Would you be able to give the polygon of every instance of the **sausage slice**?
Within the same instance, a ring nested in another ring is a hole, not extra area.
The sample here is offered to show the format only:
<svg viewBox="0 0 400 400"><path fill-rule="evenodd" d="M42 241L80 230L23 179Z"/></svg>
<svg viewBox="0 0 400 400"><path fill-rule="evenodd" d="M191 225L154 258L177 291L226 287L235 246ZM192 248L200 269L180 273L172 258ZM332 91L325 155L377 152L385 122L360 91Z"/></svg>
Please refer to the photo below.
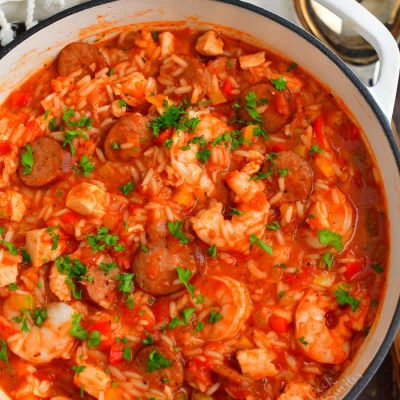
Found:
<svg viewBox="0 0 400 400"><path fill-rule="evenodd" d="M271 83L259 83L245 89L240 96L242 107L240 113L242 117L247 120L251 119L251 118L245 107L246 101L246 96L253 91L256 95L257 105L265 105L266 109L259 115L263 121L265 129L270 133L278 131L291 121L297 110L297 103L290 90L291 89L286 88L282 91L278 91Z"/></svg>
<svg viewBox="0 0 400 400"><path fill-rule="evenodd" d="M278 183L279 171L285 171L285 189L282 197L282 201L289 202L301 201L307 199L311 193L313 188L313 171L309 163L300 155L293 151L284 151L277 153L272 165L276 177L270 185L267 185L267 194L272 196L279 190ZM264 167L263 171L268 172L271 167L271 163L268 162Z"/></svg>
<svg viewBox="0 0 400 400"><path fill-rule="evenodd" d="M107 134L104 144L104 152L109 161L129 161L133 158L137 158L150 146L151 134L148 125L148 119L139 113L134 113L120 118L111 128ZM126 146L119 147L122 145L128 145L128 148L123 148Z"/></svg>
<svg viewBox="0 0 400 400"><path fill-rule="evenodd" d="M83 71L79 77L89 74L91 76L93 76L95 72L105 67L106 66L106 62L104 58L97 48L87 43L81 42L74 42L63 48L59 54L57 60L57 70L59 75L67 76L80 69Z"/></svg>
<svg viewBox="0 0 400 400"><path fill-rule="evenodd" d="M176 268L180 266L191 271L193 276L197 270L197 265L195 257L188 246L180 244L176 239L169 239L154 243L149 245L149 251L145 253L139 249L135 255L132 268L135 275L135 282L142 290L155 296L171 294L183 288L181 283L178 279Z"/></svg>
<svg viewBox="0 0 400 400"><path fill-rule="evenodd" d="M148 383L150 387L158 390L163 391L166 385L168 385L174 393L182 387L184 377L183 366L176 353L163 346L156 345L158 346L150 346L143 348L137 353L133 362L133 367ZM161 359L164 361L158 362L156 361Z"/></svg>
<svg viewBox="0 0 400 400"><path fill-rule="evenodd" d="M53 182L72 169L72 163L71 156L68 152L64 151L61 145L54 139L47 137L41 137L34 140L31 144L33 156L33 163L31 172L25 175L22 166L18 169L18 174L21 180L25 185L33 187L38 187L46 185ZM21 154L26 151L24 149Z"/></svg>

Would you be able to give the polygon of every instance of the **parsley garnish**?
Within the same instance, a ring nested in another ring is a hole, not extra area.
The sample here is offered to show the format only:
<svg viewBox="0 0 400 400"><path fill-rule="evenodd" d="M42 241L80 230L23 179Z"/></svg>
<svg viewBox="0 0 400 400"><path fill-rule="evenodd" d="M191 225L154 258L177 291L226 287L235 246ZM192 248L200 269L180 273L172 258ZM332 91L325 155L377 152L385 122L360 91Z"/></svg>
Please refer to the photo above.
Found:
<svg viewBox="0 0 400 400"><path fill-rule="evenodd" d="M117 274L116 279L120 281L119 285L118 286L119 291L123 293L131 293L133 289L133 279L135 274L133 273L122 273L118 275Z"/></svg>
<svg viewBox="0 0 400 400"><path fill-rule="evenodd" d="M332 232L326 229L321 229L323 230L318 230L317 234L320 243L327 246L331 246L339 252L343 251L342 237L338 234L334 232Z"/></svg>
<svg viewBox="0 0 400 400"><path fill-rule="evenodd" d="M263 123L263 121L260 116L256 109L257 107L257 102L256 93L254 92L249 92L245 97L245 109L250 116L253 120L259 123Z"/></svg>
<svg viewBox="0 0 400 400"><path fill-rule="evenodd" d="M7 351L7 345L4 339L0 339L0 361L2 361L6 363L8 365L9 363Z"/></svg>
<svg viewBox="0 0 400 400"><path fill-rule="evenodd" d="M101 340L101 334L99 331L95 330L93 330L90 334L88 338L88 346L91 350L92 349L96 347L100 344Z"/></svg>
<svg viewBox="0 0 400 400"><path fill-rule="evenodd" d="M111 148L114 150L119 150L120 148L120 144L114 141L114 142L111 143Z"/></svg>
<svg viewBox="0 0 400 400"><path fill-rule="evenodd" d="M159 32L155 31L152 31L151 33L152 39L156 42L160 41L159 40Z"/></svg>
<svg viewBox="0 0 400 400"><path fill-rule="evenodd" d="M253 181L266 179L267 178L273 174L273 170L271 166L267 173L259 172L255 175L249 178L249 181Z"/></svg>
<svg viewBox="0 0 400 400"><path fill-rule="evenodd" d="M0 240L0 244L7 248L8 251L13 255L17 255L18 253L17 249L15 247L12 243L2 240Z"/></svg>
<svg viewBox="0 0 400 400"><path fill-rule="evenodd" d="M300 343L301 343L306 346L309 344L305 339L303 335L302 337L301 337L298 339Z"/></svg>
<svg viewBox="0 0 400 400"><path fill-rule="evenodd" d="M109 234L109 230L106 226L102 226L97 229L97 235L87 235L86 237L88 242L90 246L95 252L104 250L106 246L112 247L114 251L123 251L126 249L122 243L118 243L119 237L118 235Z"/></svg>
<svg viewBox="0 0 400 400"><path fill-rule="evenodd" d="M84 365L75 365L70 368L77 374L80 374L82 372L86 369L86 366Z"/></svg>
<svg viewBox="0 0 400 400"><path fill-rule="evenodd" d="M114 262L109 263L101 262L100 263L98 267L101 271L103 271L105 275L108 275L110 271L111 271L117 268L117 264Z"/></svg>
<svg viewBox="0 0 400 400"><path fill-rule="evenodd" d="M33 152L32 147L28 144L25 145L25 150L21 155L21 164L23 168L23 175L27 175L31 173L32 172L33 162Z"/></svg>
<svg viewBox="0 0 400 400"><path fill-rule="evenodd" d="M241 211L235 208L231 207L230 208L230 213L231 215L235 215L239 216L244 215L244 212Z"/></svg>
<svg viewBox="0 0 400 400"><path fill-rule="evenodd" d="M118 106L121 108L125 108L127 106L127 102L123 99L119 99L118 102Z"/></svg>
<svg viewBox="0 0 400 400"><path fill-rule="evenodd" d="M9 291L14 291L19 289L19 287L17 283L10 283L7 287Z"/></svg>
<svg viewBox="0 0 400 400"><path fill-rule="evenodd" d="M325 265L326 265L328 269L331 269L332 266L335 258L334 259L334 255L328 250L323 256L322 260Z"/></svg>
<svg viewBox="0 0 400 400"><path fill-rule="evenodd" d="M54 117L49 120L48 127L51 132L54 132L56 129L57 123L57 119Z"/></svg>
<svg viewBox="0 0 400 400"><path fill-rule="evenodd" d="M279 221L275 220L277 221L274 221L270 224L266 224L266 228L272 231L276 231L280 229L280 225Z"/></svg>
<svg viewBox="0 0 400 400"><path fill-rule="evenodd" d="M210 257L215 258L217 255L217 249L215 244L213 245L207 249L207 252Z"/></svg>
<svg viewBox="0 0 400 400"><path fill-rule="evenodd" d="M350 305L352 311L355 312L357 309L360 303L360 301L350 295L349 291L346 291L344 287L339 287L336 291L335 293L336 299L339 305Z"/></svg>
<svg viewBox="0 0 400 400"><path fill-rule="evenodd" d="M211 155L211 151L208 149L204 149L206 150L202 150L197 153L196 156L199 161L204 164L207 162Z"/></svg>
<svg viewBox="0 0 400 400"><path fill-rule="evenodd" d="M271 255L273 251L272 247L268 245L259 238L254 234L250 235L249 239L251 246L256 245L266 253Z"/></svg>
<svg viewBox="0 0 400 400"><path fill-rule="evenodd" d="M83 155L81 159L79 164L81 169L82 169L82 174L84 177L88 177L95 169L95 166L91 161L87 155Z"/></svg>
<svg viewBox="0 0 400 400"><path fill-rule="evenodd" d="M323 153L323 150L317 145L311 145L311 148L309 154L311 155L315 155L313 154L319 153L319 154Z"/></svg>
<svg viewBox="0 0 400 400"><path fill-rule="evenodd" d="M380 274L384 272L384 271L382 267L380 264L374 264L373 266L372 264L372 268L376 273Z"/></svg>
<svg viewBox="0 0 400 400"><path fill-rule="evenodd" d="M211 311L208 317L208 321L209 323L214 324L219 321L222 320L223 317L222 316L220 313L215 311Z"/></svg>
<svg viewBox="0 0 400 400"><path fill-rule="evenodd" d="M289 72L297 68L298 66L298 64L294 62L293 62L289 64L287 68L287 72Z"/></svg>
<svg viewBox="0 0 400 400"><path fill-rule="evenodd" d="M24 308L22 308L19 315L11 318L13 321L21 324L21 331L26 333L30 332L30 329L28 325L27 320L28 311Z"/></svg>
<svg viewBox="0 0 400 400"><path fill-rule="evenodd" d="M135 188L135 184L131 181L130 181L125 184L119 187L119 188L124 195L127 195L132 192Z"/></svg>
<svg viewBox="0 0 400 400"><path fill-rule="evenodd" d="M169 138L171 139L167 139L164 141L164 145L167 149L171 149L171 148L173 144L173 139Z"/></svg>
<svg viewBox="0 0 400 400"><path fill-rule="evenodd" d="M199 321L199 323L198 321L194 330L194 333L197 333L201 331L204 327L204 323L201 321Z"/></svg>
<svg viewBox="0 0 400 400"><path fill-rule="evenodd" d="M132 355L132 349L130 347L126 346L124 346L122 352L122 358L127 361L132 361L133 356Z"/></svg>
<svg viewBox="0 0 400 400"><path fill-rule="evenodd" d="M285 169L278 169L278 174L282 177L286 177L286 175L287 175L289 171L288 168L283 168Z"/></svg>
<svg viewBox="0 0 400 400"><path fill-rule="evenodd" d="M77 313L72 314L72 326L69 332L70 335L82 341L84 341L88 336L88 331L85 329L83 327L80 323L82 317L83 316Z"/></svg>
<svg viewBox="0 0 400 400"><path fill-rule="evenodd" d="M140 250L144 253L148 253L149 249L150 248L146 245L142 243L140 245Z"/></svg>
<svg viewBox="0 0 400 400"><path fill-rule="evenodd" d="M160 353L156 350L152 350L149 355L147 362L147 372L153 372L153 371L167 368L172 364L172 360L167 359Z"/></svg>
<svg viewBox="0 0 400 400"><path fill-rule="evenodd" d="M185 244L189 243L189 238L186 237L183 233L181 229L182 227L182 221L178 221L174 222L170 220L167 224L167 226L171 235L178 239L181 244Z"/></svg>
<svg viewBox="0 0 400 400"><path fill-rule="evenodd" d="M37 326L41 327L47 317L47 310L44 308L35 308L31 314L34 321Z"/></svg>
<svg viewBox="0 0 400 400"><path fill-rule="evenodd" d="M154 343L154 337L151 335L149 334L146 336L147 337L143 339L142 343L145 345L150 345Z"/></svg>
<svg viewBox="0 0 400 400"><path fill-rule="evenodd" d="M278 91L282 91L286 88L287 82L281 75L278 79L272 79L270 80L271 82Z"/></svg>

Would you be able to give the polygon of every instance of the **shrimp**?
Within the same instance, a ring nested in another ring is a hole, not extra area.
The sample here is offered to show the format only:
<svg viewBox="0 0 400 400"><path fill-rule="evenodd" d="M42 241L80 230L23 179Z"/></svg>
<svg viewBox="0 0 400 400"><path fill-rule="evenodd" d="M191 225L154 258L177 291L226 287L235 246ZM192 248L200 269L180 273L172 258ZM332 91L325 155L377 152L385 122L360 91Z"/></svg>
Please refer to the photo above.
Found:
<svg viewBox="0 0 400 400"><path fill-rule="evenodd" d="M318 190L315 195L315 200L310 207L309 214L307 221L310 227L316 230L323 229L328 229L342 236L343 240L349 240L353 232L356 218L353 206L352 205L347 197L336 185L325 190Z"/></svg>
<svg viewBox="0 0 400 400"><path fill-rule="evenodd" d="M333 299L324 294L311 290L304 295L297 308L295 315L295 331L298 344L305 355L317 362L327 364L341 364L348 358L350 350L350 331L345 324L347 317L346 315L340 317L337 326L330 330L326 324L326 315L330 308Z"/></svg>
<svg viewBox="0 0 400 400"><path fill-rule="evenodd" d="M205 340L212 341L218 341L235 337L245 325L252 312L252 305L249 293L247 287L240 282L228 276L215 276L206 278L196 285L196 289L205 300L203 306L203 312L199 313L199 319L203 321L204 327L200 333ZM210 322L211 315L215 315L216 311L223 317L215 322ZM205 310L209 310L209 312L204 312Z"/></svg>
<svg viewBox="0 0 400 400"><path fill-rule="evenodd" d="M139 106L145 102L145 96L146 92L147 80L142 73L138 72L133 72L120 80L116 80L113 86L113 91L116 96L121 96L130 106L135 107Z"/></svg>
<svg viewBox="0 0 400 400"><path fill-rule="evenodd" d="M193 228L197 235L201 240L222 250L245 252L249 251L250 247L250 243L249 239L250 235L255 235L259 237L263 237L265 232L265 225L268 219L270 207L264 192L265 186L261 181L250 181L250 175L247 171L257 169L250 163L240 171L234 171L227 176L226 180L228 185L236 195L235 200L241 213L233 216L231 220L224 219L222 203L216 202L210 202L210 207L199 212L196 216L191 218Z"/></svg>
<svg viewBox="0 0 400 400"><path fill-rule="evenodd" d="M26 320L27 328L20 332L20 325L14 320L20 315L12 303L12 301L8 301L11 296L5 300L3 307L3 313L8 316L19 332L8 337L7 343L11 351L26 361L36 364L48 363L57 358L62 358L66 359L70 358L75 339L69 333L72 326L72 317L75 312L73 308L65 303L61 302L48 304L46 308L47 315L41 326L38 326L33 323L28 312L23 313Z"/></svg>
<svg viewBox="0 0 400 400"><path fill-rule="evenodd" d="M298 383L292 382L285 386L284 392L278 398L278 400L315 400L316 396L315 392L309 384L305 383Z"/></svg>

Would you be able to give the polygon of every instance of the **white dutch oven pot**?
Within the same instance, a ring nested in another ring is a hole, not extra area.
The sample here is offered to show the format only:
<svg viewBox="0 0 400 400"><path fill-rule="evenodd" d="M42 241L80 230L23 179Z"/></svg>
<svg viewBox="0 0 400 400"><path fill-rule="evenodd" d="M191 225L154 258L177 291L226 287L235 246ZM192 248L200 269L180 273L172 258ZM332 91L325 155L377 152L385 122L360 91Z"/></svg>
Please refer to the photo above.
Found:
<svg viewBox="0 0 400 400"><path fill-rule="evenodd" d="M0 51L0 103L32 73L54 58L61 48L71 41L80 40L90 34L91 38L105 30L115 34L121 26L137 23L176 21L184 21L192 26L206 27L216 23L253 36L261 44L288 59L296 62L329 87L335 95L342 99L364 131L382 174L387 198L390 222L390 244L391 252L386 291L377 320L352 362L339 379L324 396L325 400L342 399L355 399L373 375L389 350L400 321L400 308L398 304L400 289L400 269L397 264L400 259L400 174L400 154L390 126L399 74L400 58L396 43L384 26L354 0L317 0L341 17L349 20L360 34L376 48L382 65L376 86L368 90L339 58L313 37L298 27L282 18L255 6L235 0L115 0L94 0L65 11L47 20L17 38L11 45ZM8 396L0 391L0 400L6 400Z"/></svg>

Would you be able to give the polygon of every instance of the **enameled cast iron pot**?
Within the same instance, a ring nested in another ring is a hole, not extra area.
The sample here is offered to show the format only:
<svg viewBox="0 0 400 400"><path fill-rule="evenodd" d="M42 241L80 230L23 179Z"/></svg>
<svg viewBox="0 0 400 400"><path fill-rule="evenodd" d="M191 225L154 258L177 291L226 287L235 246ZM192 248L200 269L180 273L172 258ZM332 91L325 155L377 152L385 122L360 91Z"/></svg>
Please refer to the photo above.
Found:
<svg viewBox="0 0 400 400"><path fill-rule="evenodd" d="M206 28L217 24L232 28L228 33L247 39L246 34L253 36L262 45L296 62L329 87L339 97L343 100L366 134L369 144L381 171L387 198L390 222L390 268L387 275L387 284L377 321L349 367L325 395L325 399L355 399L373 375L389 350L400 321L399 295L400 291L400 269L397 264L400 257L400 153L390 125L399 74L400 59L397 44L383 25L354 0L317 0L337 14L351 21L355 29L373 45L379 54L381 65L377 86L367 89L342 61L315 38L290 22L258 7L235 0L93 0L65 11L47 20L20 36L10 45L0 51L0 104L8 94L45 63L53 59L61 48L70 42L89 37L93 39L97 35L105 31L111 34L118 32L118 28L125 25L158 21L163 25L172 21L181 21L182 26L190 25ZM0 389L0 400L10 399ZM268 0L264 4L268 9Z"/></svg>

